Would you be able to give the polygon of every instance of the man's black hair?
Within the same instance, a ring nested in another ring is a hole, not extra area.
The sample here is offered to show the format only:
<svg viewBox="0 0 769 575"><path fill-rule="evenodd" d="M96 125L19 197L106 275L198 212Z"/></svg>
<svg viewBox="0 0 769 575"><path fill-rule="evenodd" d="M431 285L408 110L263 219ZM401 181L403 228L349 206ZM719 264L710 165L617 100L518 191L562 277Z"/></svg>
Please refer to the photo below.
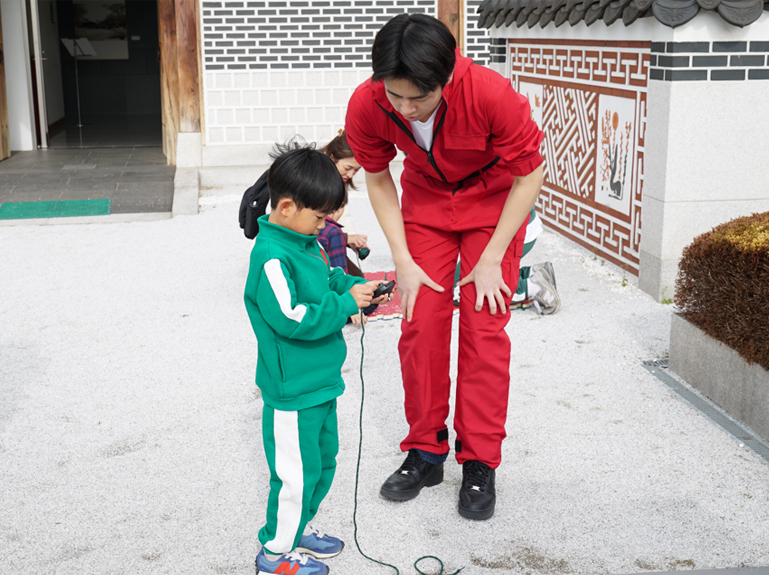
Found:
<svg viewBox="0 0 769 575"><path fill-rule="evenodd" d="M394 17L380 29L375 38L372 49L373 81L396 79L403 79L409 81L423 93L430 92L447 84L453 71L456 59L455 54L456 42L454 37L445 25L433 17L423 14L409 14L405 13Z"/></svg>
<svg viewBox="0 0 769 575"><path fill-rule="evenodd" d="M334 163L327 155L300 139L294 138L283 144L276 144L269 156L274 160L269 170L267 181L270 192L271 209L276 209L280 200L289 197L300 209L305 208L326 213L331 213L339 209L345 201L346 193L344 182Z"/></svg>

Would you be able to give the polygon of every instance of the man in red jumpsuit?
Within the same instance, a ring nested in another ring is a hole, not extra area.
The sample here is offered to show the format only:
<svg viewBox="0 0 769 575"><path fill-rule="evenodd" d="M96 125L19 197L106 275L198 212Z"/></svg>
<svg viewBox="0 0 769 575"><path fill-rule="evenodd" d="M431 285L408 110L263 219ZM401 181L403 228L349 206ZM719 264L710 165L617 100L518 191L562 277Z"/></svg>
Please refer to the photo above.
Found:
<svg viewBox="0 0 769 575"><path fill-rule="evenodd" d="M448 414L451 382L449 374L452 313L452 284L458 255L461 261L458 368L454 421L456 460L463 465L463 482L459 496L459 515L485 520L493 515L496 499L494 481L505 433L509 384L510 342L505 330L510 300L516 288L526 224L542 182L541 132L531 117L528 101L512 89L510 81L458 54L454 37L440 21L422 14L402 14L392 19L377 33L372 50L373 77L356 88L347 108L346 133L356 159L365 169L369 198L392 251L405 318L399 348L409 431L400 448L409 453L402 466L383 483L380 493L391 500L407 500L416 497L423 487L437 485L443 481L443 464L449 452ZM389 167L397 148L405 152L401 206Z"/></svg>

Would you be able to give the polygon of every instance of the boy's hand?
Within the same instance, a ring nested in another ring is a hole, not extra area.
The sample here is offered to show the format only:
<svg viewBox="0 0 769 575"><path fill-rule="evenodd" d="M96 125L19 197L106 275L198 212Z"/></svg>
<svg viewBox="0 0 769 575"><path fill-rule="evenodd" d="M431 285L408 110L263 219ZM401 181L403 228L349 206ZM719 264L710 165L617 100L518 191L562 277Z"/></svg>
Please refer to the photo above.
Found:
<svg viewBox="0 0 769 575"><path fill-rule="evenodd" d="M371 301L372 304L379 304L384 303L391 300L391 294L386 293L376 298ZM387 283L381 280L380 280L374 280L368 283L372 284L375 290L381 285Z"/></svg>
<svg viewBox="0 0 769 575"><path fill-rule="evenodd" d="M356 284L348 291L354 298L359 308L364 308L371 304L374 289L381 283L378 281L371 281L361 284Z"/></svg>

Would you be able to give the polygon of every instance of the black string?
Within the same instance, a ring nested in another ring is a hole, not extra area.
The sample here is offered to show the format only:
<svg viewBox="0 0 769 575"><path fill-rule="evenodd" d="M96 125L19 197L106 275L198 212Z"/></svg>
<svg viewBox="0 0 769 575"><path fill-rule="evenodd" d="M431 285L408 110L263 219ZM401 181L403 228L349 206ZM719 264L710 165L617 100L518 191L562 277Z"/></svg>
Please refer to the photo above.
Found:
<svg viewBox="0 0 769 575"><path fill-rule="evenodd" d="M356 469L354 496L354 509L353 513L354 535L354 540L359 553L364 557L369 560L380 565L391 568L395 571L396 575L400 575L398 568L393 565L373 558L365 554L362 550L358 540L358 526L357 521L358 499L359 480L363 438L363 411L365 395L365 386L363 374L364 359L365 353L364 342L365 330L364 315L361 308L359 312L362 332L360 340L361 350L361 356L359 373L361 384L361 393L359 423L359 440ZM419 557L414 563L414 567L420 575L444 575L444 565L439 558L431 555ZM418 564L425 559L433 559L439 563L440 567L440 572L433 574L426 573L419 568ZM446 575L456 575L462 571L463 567L452 573ZM358 268L361 269L359 260L356 249L356 256Z"/></svg>

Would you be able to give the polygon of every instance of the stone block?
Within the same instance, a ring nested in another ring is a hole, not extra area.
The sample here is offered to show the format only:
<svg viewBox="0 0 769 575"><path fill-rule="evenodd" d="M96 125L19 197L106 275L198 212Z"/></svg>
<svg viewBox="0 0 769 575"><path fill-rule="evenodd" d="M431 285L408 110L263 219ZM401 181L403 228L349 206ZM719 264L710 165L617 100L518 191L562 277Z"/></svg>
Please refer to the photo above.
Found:
<svg viewBox="0 0 769 575"><path fill-rule="evenodd" d="M750 428L765 440L769 441L769 372L759 365L746 362L736 351L706 334L697 327L678 315L673 315L671 324L669 369L678 375L735 418Z"/></svg>
<svg viewBox="0 0 769 575"><path fill-rule="evenodd" d="M241 92L238 90L229 90L224 92L224 104L227 106L232 106L232 107L241 105Z"/></svg>
<svg viewBox="0 0 769 575"><path fill-rule="evenodd" d="M218 125L230 125L234 123L234 111L231 109L219 109L216 113L216 120Z"/></svg>
<svg viewBox="0 0 769 575"><path fill-rule="evenodd" d="M315 104L315 90L311 89L300 89L296 91L296 102L297 104L306 106Z"/></svg>
<svg viewBox="0 0 769 575"><path fill-rule="evenodd" d="M245 72L239 72L233 74L233 86L240 88L245 88L250 87L251 83L251 78L249 73Z"/></svg>
<svg viewBox="0 0 769 575"><path fill-rule="evenodd" d="M202 142L201 133L197 132L193 133L188 133L180 132L177 137L177 168L199 167L202 163Z"/></svg>
<svg viewBox="0 0 769 575"><path fill-rule="evenodd" d="M305 85L305 78L303 72L295 72L293 71L288 73L288 86L293 87L301 87Z"/></svg>
<svg viewBox="0 0 769 575"><path fill-rule="evenodd" d="M270 143L278 141L278 128L274 126L266 126L262 128L262 141Z"/></svg>
<svg viewBox="0 0 769 575"><path fill-rule="evenodd" d="M261 99L261 105L266 106L273 106L278 104L278 90L269 90L265 89L260 91Z"/></svg>
<svg viewBox="0 0 769 575"><path fill-rule="evenodd" d="M216 88L222 89L231 88L233 87L232 78L231 73L227 72L221 72L216 74Z"/></svg>
<svg viewBox="0 0 769 575"><path fill-rule="evenodd" d="M223 128L217 127L210 127L208 130L208 137L207 139L208 143L222 143L224 140L224 133Z"/></svg>
<svg viewBox="0 0 769 575"><path fill-rule="evenodd" d="M296 104L296 91L293 89L284 89L278 91L278 104L281 106L288 106Z"/></svg>
<svg viewBox="0 0 769 575"><path fill-rule="evenodd" d="M248 125L252 123L251 113L251 109L236 109L235 112L235 120L237 124L242 125Z"/></svg>
<svg viewBox="0 0 769 575"><path fill-rule="evenodd" d="M247 143L257 143L261 142L261 128L257 127L244 127L244 138Z"/></svg>
<svg viewBox="0 0 769 575"><path fill-rule="evenodd" d="M210 108L215 107L219 107L223 105L224 102L223 93L224 92L213 90L207 92L205 96L205 100L206 106Z"/></svg>
<svg viewBox="0 0 769 575"><path fill-rule="evenodd" d="M672 300L675 292L675 282L678 271L678 263L680 258L665 260L641 250L639 254L639 272L638 283L639 289L650 295L657 301L668 300Z"/></svg>
<svg viewBox="0 0 769 575"><path fill-rule="evenodd" d="M177 167L174 180L174 193L172 207L172 216L185 215L192 215L198 213L199 184L198 167L189 167L185 168Z"/></svg>
<svg viewBox="0 0 769 575"><path fill-rule="evenodd" d="M243 142L243 132L241 127L231 127L226 129L226 138L227 142Z"/></svg>
<svg viewBox="0 0 769 575"><path fill-rule="evenodd" d="M305 122L306 112L305 108L289 108L289 121L293 123L301 123Z"/></svg>

